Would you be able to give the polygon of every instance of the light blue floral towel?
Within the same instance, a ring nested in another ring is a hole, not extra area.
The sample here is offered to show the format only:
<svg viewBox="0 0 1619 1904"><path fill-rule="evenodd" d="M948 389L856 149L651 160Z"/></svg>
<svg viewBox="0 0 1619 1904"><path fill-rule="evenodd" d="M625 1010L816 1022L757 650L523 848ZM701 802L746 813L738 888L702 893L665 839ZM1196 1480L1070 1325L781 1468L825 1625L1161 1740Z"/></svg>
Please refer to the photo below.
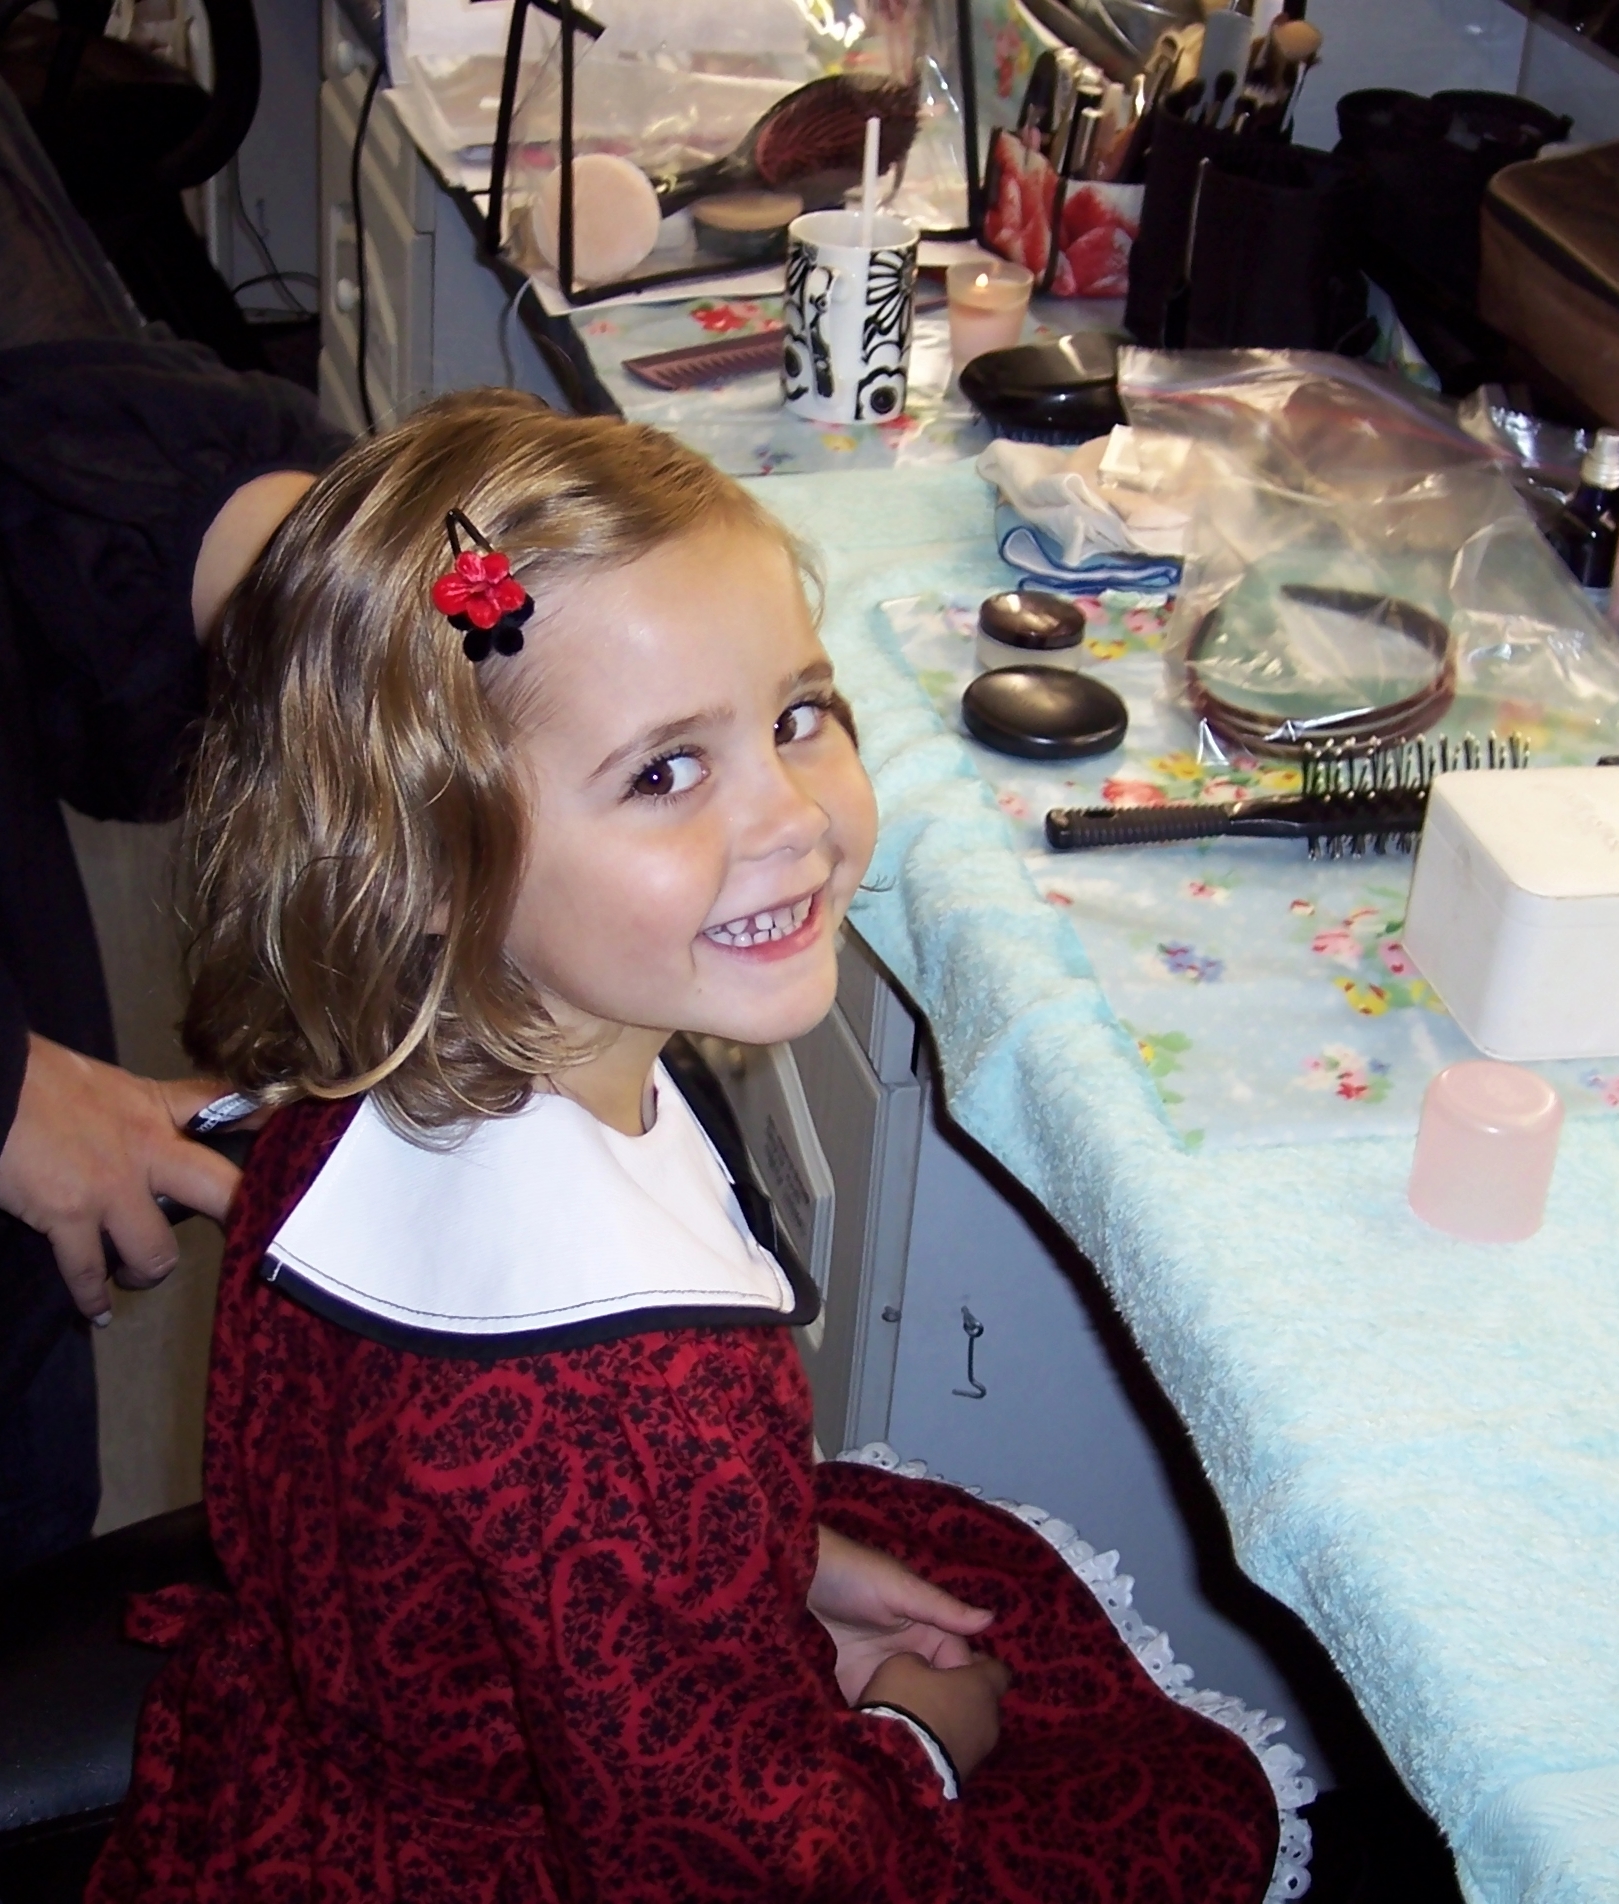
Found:
<svg viewBox="0 0 1619 1904"><path fill-rule="evenodd" d="M1187 750L1187 722L1164 701L1162 649L1167 597L1106 592L1079 602L1088 619L1086 666L1125 698L1132 720L1124 748L1101 758L1049 765L1021 762L968 742L970 752L1024 846L1026 867L1042 896L1071 920L1115 1013L1134 1039L1173 1129L1187 1146L1257 1145L1414 1132L1426 1084L1446 1064L1478 1055L1406 955L1400 939L1412 862L1406 855L1312 862L1301 843L1236 840L1055 854L1044 848L1043 817L1050 806L1149 805L1294 791L1296 772L1277 762L1205 765ZM976 601L923 594L882 604L894 638L943 717L959 733L959 694L975 672ZM1569 1113L1619 1111L1619 1062L1537 1066L1559 1091ZM1520 721L1543 763L1556 757L1555 743L1526 710Z"/></svg>

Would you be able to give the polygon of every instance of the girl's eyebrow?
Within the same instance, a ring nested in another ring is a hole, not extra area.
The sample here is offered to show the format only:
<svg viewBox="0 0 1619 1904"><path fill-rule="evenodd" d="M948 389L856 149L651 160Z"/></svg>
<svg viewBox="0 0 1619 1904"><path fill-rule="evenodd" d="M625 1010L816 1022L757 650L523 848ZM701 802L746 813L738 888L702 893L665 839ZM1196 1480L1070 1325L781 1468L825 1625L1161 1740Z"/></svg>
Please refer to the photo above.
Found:
<svg viewBox="0 0 1619 1904"><path fill-rule="evenodd" d="M734 718L733 710L726 706L715 706L698 710L644 731L610 753L591 773L588 782L593 783L634 760L702 730L725 725ZM823 658L806 666L784 681L778 691L778 698L785 703L794 695L809 687L830 684L834 672L830 661Z"/></svg>

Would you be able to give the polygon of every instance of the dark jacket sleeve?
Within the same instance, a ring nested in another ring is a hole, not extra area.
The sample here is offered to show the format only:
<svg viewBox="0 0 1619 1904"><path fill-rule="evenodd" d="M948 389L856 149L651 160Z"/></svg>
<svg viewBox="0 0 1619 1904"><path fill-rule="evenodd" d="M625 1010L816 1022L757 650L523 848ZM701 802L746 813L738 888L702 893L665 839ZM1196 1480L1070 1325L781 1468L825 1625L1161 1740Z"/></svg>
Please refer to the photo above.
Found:
<svg viewBox="0 0 1619 1904"><path fill-rule="evenodd" d="M29 717L54 794L95 818L154 818L172 811L185 770L189 730L203 708L204 667L189 613L192 572L205 530L229 496L244 483L273 470L322 470L340 454L346 439L321 420L310 394L276 377L230 372L198 345L146 337L36 345L0 354L0 555L28 684Z"/></svg>
<svg viewBox="0 0 1619 1904"><path fill-rule="evenodd" d="M28 1027L22 1004L8 971L0 964L0 1148L3 1148L16 1114L28 1053Z"/></svg>

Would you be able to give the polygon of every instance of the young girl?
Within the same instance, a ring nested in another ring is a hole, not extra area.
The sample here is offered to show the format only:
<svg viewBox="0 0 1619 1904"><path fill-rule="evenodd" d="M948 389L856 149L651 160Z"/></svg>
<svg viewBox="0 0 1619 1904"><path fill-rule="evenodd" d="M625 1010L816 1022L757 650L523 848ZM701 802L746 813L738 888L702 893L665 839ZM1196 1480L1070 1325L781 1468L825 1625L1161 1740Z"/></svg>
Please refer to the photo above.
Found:
<svg viewBox="0 0 1619 1904"><path fill-rule="evenodd" d="M801 581L802 552L756 502L673 439L616 421L560 419L510 392L447 397L348 455L301 503L233 604L193 805L197 975L186 1028L193 1057L273 1106L233 1212L220 1291L208 1411L207 1508L230 1591L174 1590L145 1604L140 1635L175 1648L144 1713L133 1792L90 1886L91 1899L731 1904L735 1901L1257 1904L1269 1882L1279 1827L1266 1776L1241 1742L1158 1692L1062 1560L1030 1528L956 1490L813 1457L810 1400L789 1329L815 1315L815 1291L750 1233L722 1163L658 1060L675 1029L764 1044L806 1033L834 999L834 937L873 847L874 804Z"/></svg>

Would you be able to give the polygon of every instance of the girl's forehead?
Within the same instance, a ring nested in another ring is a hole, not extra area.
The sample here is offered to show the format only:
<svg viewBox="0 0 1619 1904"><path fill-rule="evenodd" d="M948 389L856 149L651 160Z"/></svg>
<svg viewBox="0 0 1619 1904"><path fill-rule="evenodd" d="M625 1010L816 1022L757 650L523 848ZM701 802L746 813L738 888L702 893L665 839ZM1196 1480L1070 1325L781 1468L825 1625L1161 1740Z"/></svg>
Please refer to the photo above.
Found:
<svg viewBox="0 0 1619 1904"><path fill-rule="evenodd" d="M632 727L657 706L669 719L750 700L825 659L797 566L786 544L756 528L724 526L659 545L630 563L588 571L542 593L522 659L523 686L543 726Z"/></svg>

